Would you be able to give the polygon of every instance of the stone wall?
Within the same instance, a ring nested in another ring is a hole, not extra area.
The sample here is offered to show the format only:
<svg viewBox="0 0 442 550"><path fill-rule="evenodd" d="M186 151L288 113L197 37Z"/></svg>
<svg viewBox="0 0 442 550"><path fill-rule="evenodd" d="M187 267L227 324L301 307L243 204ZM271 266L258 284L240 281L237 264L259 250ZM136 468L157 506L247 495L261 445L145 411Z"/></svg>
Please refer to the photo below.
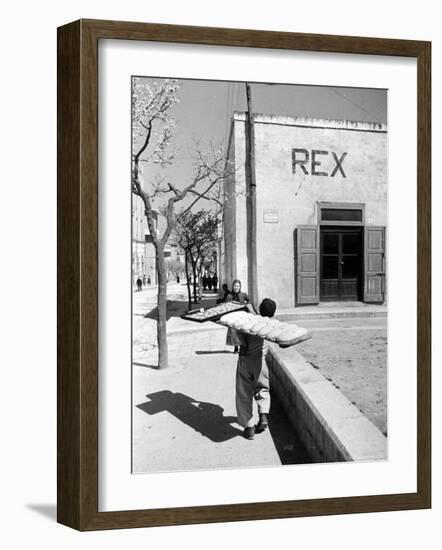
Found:
<svg viewBox="0 0 442 550"><path fill-rule="evenodd" d="M275 345L271 345L267 358L270 375L270 388L276 394L294 428L301 438L314 462L368 461L387 459L387 439L348 399L316 370L293 348L282 349Z"/></svg>

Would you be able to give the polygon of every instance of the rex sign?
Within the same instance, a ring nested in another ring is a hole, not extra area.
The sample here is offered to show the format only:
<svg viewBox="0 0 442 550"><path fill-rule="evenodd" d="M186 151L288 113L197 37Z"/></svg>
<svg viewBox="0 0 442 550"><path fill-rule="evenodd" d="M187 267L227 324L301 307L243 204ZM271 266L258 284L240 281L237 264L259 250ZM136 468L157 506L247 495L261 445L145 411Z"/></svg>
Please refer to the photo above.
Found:
<svg viewBox="0 0 442 550"><path fill-rule="evenodd" d="M292 151L292 169L294 174L299 173L304 173L305 175L334 177L338 173L345 178L346 176L343 165L347 152L338 154L333 151L321 150L309 150L301 148L294 148Z"/></svg>

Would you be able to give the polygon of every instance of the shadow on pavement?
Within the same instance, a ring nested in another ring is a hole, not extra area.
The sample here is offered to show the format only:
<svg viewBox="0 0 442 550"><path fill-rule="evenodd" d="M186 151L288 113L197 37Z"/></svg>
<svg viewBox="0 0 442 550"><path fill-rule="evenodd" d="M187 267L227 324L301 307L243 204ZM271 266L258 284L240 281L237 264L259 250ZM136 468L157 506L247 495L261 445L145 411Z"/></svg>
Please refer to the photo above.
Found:
<svg viewBox="0 0 442 550"><path fill-rule="evenodd" d="M171 317L178 317L184 314L188 311L188 298L180 300L167 300L167 309L166 318L167 322ZM216 305L217 294L213 293L209 294L203 294L202 299L196 304L192 303L192 309L206 308L212 307ZM143 316L145 318L157 320L158 318L158 308L155 307Z"/></svg>
<svg viewBox="0 0 442 550"><path fill-rule="evenodd" d="M202 355L221 354L231 354L233 353L229 350L225 350L223 349L221 350L209 350L205 351L201 350L196 350L194 353L197 355Z"/></svg>
<svg viewBox="0 0 442 550"><path fill-rule="evenodd" d="M149 364L137 362L135 362L131 363L135 366L143 367L148 368L155 370L159 370L159 368L157 364Z"/></svg>
<svg viewBox="0 0 442 550"><path fill-rule="evenodd" d="M299 436L295 429L291 424L278 400L272 392L271 407L269 417L269 430L282 465L295 464L305 464L313 462Z"/></svg>
<svg viewBox="0 0 442 550"><path fill-rule="evenodd" d="M167 322L171 317L178 317L183 314L187 312L188 308L188 304L187 300L167 300L167 307L166 318ZM158 320L158 308L157 306L144 315L144 318Z"/></svg>
<svg viewBox="0 0 442 550"><path fill-rule="evenodd" d="M236 417L226 417L223 413L224 409L220 406L209 402L200 402L184 394L167 390L163 390L158 392L146 395L150 401L137 405L137 408L151 415L167 411L181 421L212 441L217 443L226 441L238 436L242 436L242 432L230 424L236 421Z"/></svg>

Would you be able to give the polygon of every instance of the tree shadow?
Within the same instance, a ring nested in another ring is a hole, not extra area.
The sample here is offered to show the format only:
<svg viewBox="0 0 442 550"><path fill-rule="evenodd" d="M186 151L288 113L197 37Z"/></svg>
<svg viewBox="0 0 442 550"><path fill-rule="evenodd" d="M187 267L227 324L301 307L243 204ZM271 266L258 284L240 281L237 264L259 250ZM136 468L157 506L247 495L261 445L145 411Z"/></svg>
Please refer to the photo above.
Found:
<svg viewBox="0 0 442 550"><path fill-rule="evenodd" d="M132 364L135 366L143 367L148 368L155 370L159 370L159 368L157 364L149 364L137 362L134 361Z"/></svg>
<svg viewBox="0 0 442 550"><path fill-rule="evenodd" d="M167 300L166 311L166 322L172 317L179 317L189 311L187 298L186 300ZM203 308L206 309L216 305L217 294L212 294L210 295L203 295L201 299L198 303L192 303L191 310ZM158 308L157 306L144 315L144 318L158 320Z"/></svg>
<svg viewBox="0 0 442 550"><path fill-rule="evenodd" d="M196 350L194 353L197 355L202 355L221 354L227 354L231 355L233 353L229 350L221 349L223 350L210 350L206 351L202 350Z"/></svg>
<svg viewBox="0 0 442 550"><path fill-rule="evenodd" d="M242 436L242 432L230 424L237 421L236 417L224 416L224 409L219 405L208 402L201 402L179 392L173 392L169 390L164 390L157 392L145 396L150 400L137 406L137 408L150 415L157 414L161 412L167 411L185 424L212 441L216 443L227 441L237 436Z"/></svg>
<svg viewBox="0 0 442 550"><path fill-rule="evenodd" d="M179 317L188 311L188 300L167 300L166 313L166 318L167 322L171 317ZM144 315L144 318L158 320L158 308L157 306Z"/></svg>

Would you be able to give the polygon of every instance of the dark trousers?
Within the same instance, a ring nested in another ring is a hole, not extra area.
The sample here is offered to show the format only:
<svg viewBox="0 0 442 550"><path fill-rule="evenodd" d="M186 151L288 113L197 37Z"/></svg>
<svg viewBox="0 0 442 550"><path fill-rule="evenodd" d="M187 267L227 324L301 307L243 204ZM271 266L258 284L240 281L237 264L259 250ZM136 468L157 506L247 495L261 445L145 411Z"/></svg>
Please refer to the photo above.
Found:
<svg viewBox="0 0 442 550"><path fill-rule="evenodd" d="M253 411L253 401L255 400L257 404L259 413L269 413L270 405L269 378L268 368L265 359L261 357L245 356L239 356L238 361L236 375L236 406L238 423L244 427L249 427L254 426Z"/></svg>

